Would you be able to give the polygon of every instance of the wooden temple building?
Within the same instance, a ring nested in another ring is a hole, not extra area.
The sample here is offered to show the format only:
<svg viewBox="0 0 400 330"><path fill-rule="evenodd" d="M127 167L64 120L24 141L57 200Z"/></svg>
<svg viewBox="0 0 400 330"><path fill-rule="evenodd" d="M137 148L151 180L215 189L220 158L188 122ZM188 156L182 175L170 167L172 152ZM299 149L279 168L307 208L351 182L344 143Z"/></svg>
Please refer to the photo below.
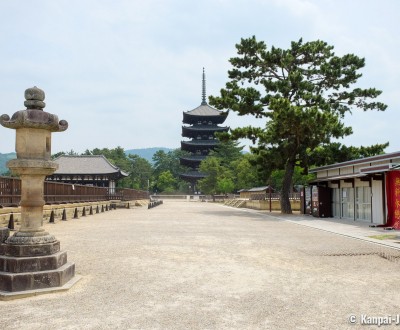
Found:
<svg viewBox="0 0 400 330"><path fill-rule="evenodd" d="M104 187L109 187L109 193L115 193L116 183L119 179L129 176L128 174L109 162L103 155L86 155L78 156L62 155L54 160L60 167L50 176L46 177L47 181L61 182L66 183Z"/></svg>
<svg viewBox="0 0 400 330"><path fill-rule="evenodd" d="M189 154L180 158L180 164L189 168L189 171L180 175L180 177L191 184L191 190L194 194L198 192L196 187L197 181L205 177L204 173L199 172L199 166L201 161L205 159L209 152L217 146L219 142L215 135L216 132L225 132L229 130L229 127L218 126L224 123L229 112L220 111L208 105L206 101L206 90L205 73L203 67L202 90L202 100L201 105L190 111L183 112L183 117L182 136L190 140L181 141L181 149Z"/></svg>

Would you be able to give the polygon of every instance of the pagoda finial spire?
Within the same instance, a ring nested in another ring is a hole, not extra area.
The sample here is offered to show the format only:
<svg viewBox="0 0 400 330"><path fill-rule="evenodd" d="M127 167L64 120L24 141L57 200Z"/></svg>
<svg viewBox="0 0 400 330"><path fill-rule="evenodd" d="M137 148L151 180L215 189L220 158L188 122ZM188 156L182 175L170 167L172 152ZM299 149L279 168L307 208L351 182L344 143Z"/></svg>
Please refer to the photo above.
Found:
<svg viewBox="0 0 400 330"><path fill-rule="evenodd" d="M205 70L203 66L202 82L202 103L200 104L205 105L207 105L206 98L206 87L205 74Z"/></svg>

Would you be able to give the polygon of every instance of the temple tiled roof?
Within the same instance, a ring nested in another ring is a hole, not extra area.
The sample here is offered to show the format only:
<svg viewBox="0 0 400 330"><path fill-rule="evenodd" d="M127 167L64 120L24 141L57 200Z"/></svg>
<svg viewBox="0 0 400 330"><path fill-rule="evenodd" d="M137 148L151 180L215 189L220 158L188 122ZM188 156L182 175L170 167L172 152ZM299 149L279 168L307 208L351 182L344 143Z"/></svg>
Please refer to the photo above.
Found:
<svg viewBox="0 0 400 330"><path fill-rule="evenodd" d="M58 170L53 174L88 174L86 175L95 174L111 174L118 173L122 176L128 176L128 173L121 170L116 166L112 164L102 155L86 155L78 156L62 155L54 160L59 166Z"/></svg>

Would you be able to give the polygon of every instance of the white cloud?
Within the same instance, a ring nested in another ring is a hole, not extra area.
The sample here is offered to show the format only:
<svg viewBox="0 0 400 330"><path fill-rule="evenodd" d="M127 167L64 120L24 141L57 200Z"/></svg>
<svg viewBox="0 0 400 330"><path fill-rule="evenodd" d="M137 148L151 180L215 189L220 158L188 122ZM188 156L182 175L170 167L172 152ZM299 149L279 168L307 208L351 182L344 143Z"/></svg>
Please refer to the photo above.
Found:
<svg viewBox="0 0 400 330"><path fill-rule="evenodd" d="M400 6L396 0L389 0L379 3L372 1L251 0L247 1L230 0L192 2L180 0L152 1L107 0L65 1L38 0L33 7L21 6L20 2L0 2L0 41L2 50L0 54L0 91L3 113L11 114L23 108L23 91L35 84L46 91L47 110L70 122L70 128L64 133L54 134L53 151L74 149L80 151L97 147L114 147L120 145L127 149L154 146L180 147L182 112L199 106L201 99L201 72L204 65L207 76L207 94L217 94L227 81L228 59L236 54L234 45L242 38L254 35L268 44L287 48L291 41L302 37L306 40L322 39L333 45L338 53L352 52L367 59L367 63L361 83L383 89L382 97L391 107L385 114L364 114L348 120L355 126L354 142L358 142L390 140L394 148L400 149L400 145L392 135L390 128L398 118L396 110L399 106L397 89L400 70L396 54L399 48L397 16ZM0 152L11 152L14 147L14 131L0 128ZM260 125L260 121L231 114L225 124L233 127L251 123ZM367 123L375 135L364 134L363 122Z"/></svg>

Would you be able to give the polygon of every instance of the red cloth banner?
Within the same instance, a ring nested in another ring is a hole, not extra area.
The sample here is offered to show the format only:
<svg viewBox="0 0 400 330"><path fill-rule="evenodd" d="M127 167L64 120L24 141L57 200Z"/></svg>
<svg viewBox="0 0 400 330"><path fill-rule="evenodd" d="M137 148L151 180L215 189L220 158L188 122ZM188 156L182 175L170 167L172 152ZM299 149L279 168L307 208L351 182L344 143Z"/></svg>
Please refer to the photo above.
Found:
<svg viewBox="0 0 400 330"><path fill-rule="evenodd" d="M396 229L400 229L400 171L389 171L386 175L386 185L387 207L387 221L386 226L395 228Z"/></svg>

